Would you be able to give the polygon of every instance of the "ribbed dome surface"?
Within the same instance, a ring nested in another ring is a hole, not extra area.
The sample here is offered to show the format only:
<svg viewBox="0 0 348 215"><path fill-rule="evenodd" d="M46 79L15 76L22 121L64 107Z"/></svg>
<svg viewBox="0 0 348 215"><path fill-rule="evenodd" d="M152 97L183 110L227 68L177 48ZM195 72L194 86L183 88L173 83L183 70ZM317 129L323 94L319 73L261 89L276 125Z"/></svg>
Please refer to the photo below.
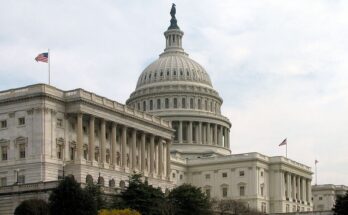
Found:
<svg viewBox="0 0 348 215"><path fill-rule="evenodd" d="M212 87L211 81L209 76L203 67L195 61L189 58L186 53L166 53L161 55L159 59L150 64L142 73L139 78L137 84L137 89L146 85L161 82L171 82L180 81L195 82L206 85L209 87Z"/></svg>

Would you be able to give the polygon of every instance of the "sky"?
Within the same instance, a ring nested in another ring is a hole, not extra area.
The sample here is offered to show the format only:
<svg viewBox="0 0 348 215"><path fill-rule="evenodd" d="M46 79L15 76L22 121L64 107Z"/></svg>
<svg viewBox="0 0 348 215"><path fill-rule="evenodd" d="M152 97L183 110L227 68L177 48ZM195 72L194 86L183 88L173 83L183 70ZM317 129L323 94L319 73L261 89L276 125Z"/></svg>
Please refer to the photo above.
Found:
<svg viewBox="0 0 348 215"><path fill-rule="evenodd" d="M348 0L218 0L176 0L178 25L185 33L183 40L183 47L190 57L200 63L210 75L214 87L224 100L221 112L232 121L231 136L231 149L234 154L250 152L257 152L271 156L285 155L285 147L278 146L286 137L288 144L288 157L309 166L314 170L314 160L318 160L318 184L348 184L348 91ZM118 0L59 0L34 0L30 1L18 0L8 1L0 0L0 91L40 83L47 83L48 77L47 64L34 62L34 58L49 48L51 57L51 85L64 90L81 88L120 102L124 103L135 88L138 77L146 66L158 58L165 45L163 33L169 25L171 1L163 0L134 0L130 1Z"/></svg>

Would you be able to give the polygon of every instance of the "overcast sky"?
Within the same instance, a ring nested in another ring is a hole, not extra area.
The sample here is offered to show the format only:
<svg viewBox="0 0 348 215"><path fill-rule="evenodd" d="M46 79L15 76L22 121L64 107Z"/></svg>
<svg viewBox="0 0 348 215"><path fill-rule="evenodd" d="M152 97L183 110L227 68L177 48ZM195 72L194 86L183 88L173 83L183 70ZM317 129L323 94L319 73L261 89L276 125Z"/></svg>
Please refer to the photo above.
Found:
<svg viewBox="0 0 348 215"><path fill-rule="evenodd" d="M330 0L325 1L315 0L221 0L217 1L199 0L190 1L176 0L178 25L184 31L183 46L190 56L206 68L216 89L224 99L223 114L229 117L233 125L231 131L231 147L233 153L258 152L271 156L285 155L285 148L277 146L284 138L288 138L288 154L290 158L314 168L314 159L318 160L318 183L348 184L348 8L348 1ZM163 33L169 25L171 1L137 0L128 1L114 0L76 0L8 1L2 0L0 10L0 90L47 82L47 64L34 62L36 55L51 48L51 60L52 85L65 90L83 88L114 100L124 103L134 89L139 75L146 66L157 58L164 48L165 42Z"/></svg>

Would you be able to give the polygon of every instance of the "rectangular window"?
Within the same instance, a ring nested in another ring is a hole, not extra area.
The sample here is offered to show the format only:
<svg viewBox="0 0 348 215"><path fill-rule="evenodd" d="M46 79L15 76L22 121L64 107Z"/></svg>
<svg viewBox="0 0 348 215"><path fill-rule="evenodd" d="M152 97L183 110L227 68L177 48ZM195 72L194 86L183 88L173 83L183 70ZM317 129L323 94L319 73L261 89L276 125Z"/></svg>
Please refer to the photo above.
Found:
<svg viewBox="0 0 348 215"><path fill-rule="evenodd" d="M25 144L20 144L19 147L19 157L21 158L25 158L26 157L26 153Z"/></svg>
<svg viewBox="0 0 348 215"><path fill-rule="evenodd" d="M157 99L157 109L161 109L161 100L159 99Z"/></svg>
<svg viewBox="0 0 348 215"><path fill-rule="evenodd" d="M60 128L64 127L63 126L63 120L61 119L57 119L56 126Z"/></svg>
<svg viewBox="0 0 348 215"><path fill-rule="evenodd" d="M206 174L205 177L206 179L210 179L210 174Z"/></svg>
<svg viewBox="0 0 348 215"><path fill-rule="evenodd" d="M7 128L7 121L6 120L2 120L0 123L0 128L2 129Z"/></svg>
<svg viewBox="0 0 348 215"><path fill-rule="evenodd" d="M222 177L225 178L227 178L227 173L225 171L223 174L222 172Z"/></svg>
<svg viewBox="0 0 348 215"><path fill-rule="evenodd" d="M240 196L245 196L245 187L244 186L240 186L239 192L240 190Z"/></svg>
<svg viewBox="0 0 348 215"><path fill-rule="evenodd" d="M25 118L23 117L19 118L18 119L18 125L25 125Z"/></svg>
<svg viewBox="0 0 348 215"><path fill-rule="evenodd" d="M57 157L58 159L62 159L62 154L63 150L61 149L63 149L62 145L57 145Z"/></svg>
<svg viewBox="0 0 348 215"><path fill-rule="evenodd" d="M75 151L74 147L71 147L70 152L70 160L74 160L75 155Z"/></svg>
<svg viewBox="0 0 348 215"><path fill-rule="evenodd" d="M264 196L264 188L265 187L261 186L261 196Z"/></svg>
<svg viewBox="0 0 348 215"><path fill-rule="evenodd" d="M239 171L239 176L244 176L245 175L244 171Z"/></svg>
<svg viewBox="0 0 348 215"><path fill-rule="evenodd" d="M320 196L319 199L320 200L324 199Z"/></svg>
<svg viewBox="0 0 348 215"><path fill-rule="evenodd" d="M182 108L185 109L186 107L186 99L184 98L182 98Z"/></svg>
<svg viewBox="0 0 348 215"><path fill-rule="evenodd" d="M223 187L222 190L222 197L227 197L228 189L227 187Z"/></svg>
<svg viewBox="0 0 348 215"><path fill-rule="evenodd" d="M260 172L261 177L263 177L263 171Z"/></svg>
<svg viewBox="0 0 348 215"><path fill-rule="evenodd" d="M6 146L2 146L1 149L1 155L2 157L1 158L3 161L8 159L8 147Z"/></svg>
<svg viewBox="0 0 348 215"><path fill-rule="evenodd" d="M0 180L0 186L2 187L3 186L7 186L7 178L6 177L2 177Z"/></svg>
<svg viewBox="0 0 348 215"><path fill-rule="evenodd" d="M18 183L20 184L24 184L25 182L25 176L23 175L18 175Z"/></svg>
<svg viewBox="0 0 348 215"><path fill-rule="evenodd" d="M206 189L205 192L206 195L209 199L210 197L211 190L210 189Z"/></svg>

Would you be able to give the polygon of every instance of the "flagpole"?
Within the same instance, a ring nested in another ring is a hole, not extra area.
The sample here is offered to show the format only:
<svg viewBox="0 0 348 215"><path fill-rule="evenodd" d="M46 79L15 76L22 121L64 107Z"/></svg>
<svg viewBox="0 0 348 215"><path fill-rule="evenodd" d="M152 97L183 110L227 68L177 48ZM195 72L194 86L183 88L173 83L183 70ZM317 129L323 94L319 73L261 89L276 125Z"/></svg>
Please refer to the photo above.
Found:
<svg viewBox="0 0 348 215"><path fill-rule="evenodd" d="M50 58L51 58L50 54L50 50L48 48L48 83L50 86L50 81L51 77L50 76Z"/></svg>
<svg viewBox="0 0 348 215"><path fill-rule="evenodd" d="M317 185L317 160L315 160L315 185Z"/></svg>

